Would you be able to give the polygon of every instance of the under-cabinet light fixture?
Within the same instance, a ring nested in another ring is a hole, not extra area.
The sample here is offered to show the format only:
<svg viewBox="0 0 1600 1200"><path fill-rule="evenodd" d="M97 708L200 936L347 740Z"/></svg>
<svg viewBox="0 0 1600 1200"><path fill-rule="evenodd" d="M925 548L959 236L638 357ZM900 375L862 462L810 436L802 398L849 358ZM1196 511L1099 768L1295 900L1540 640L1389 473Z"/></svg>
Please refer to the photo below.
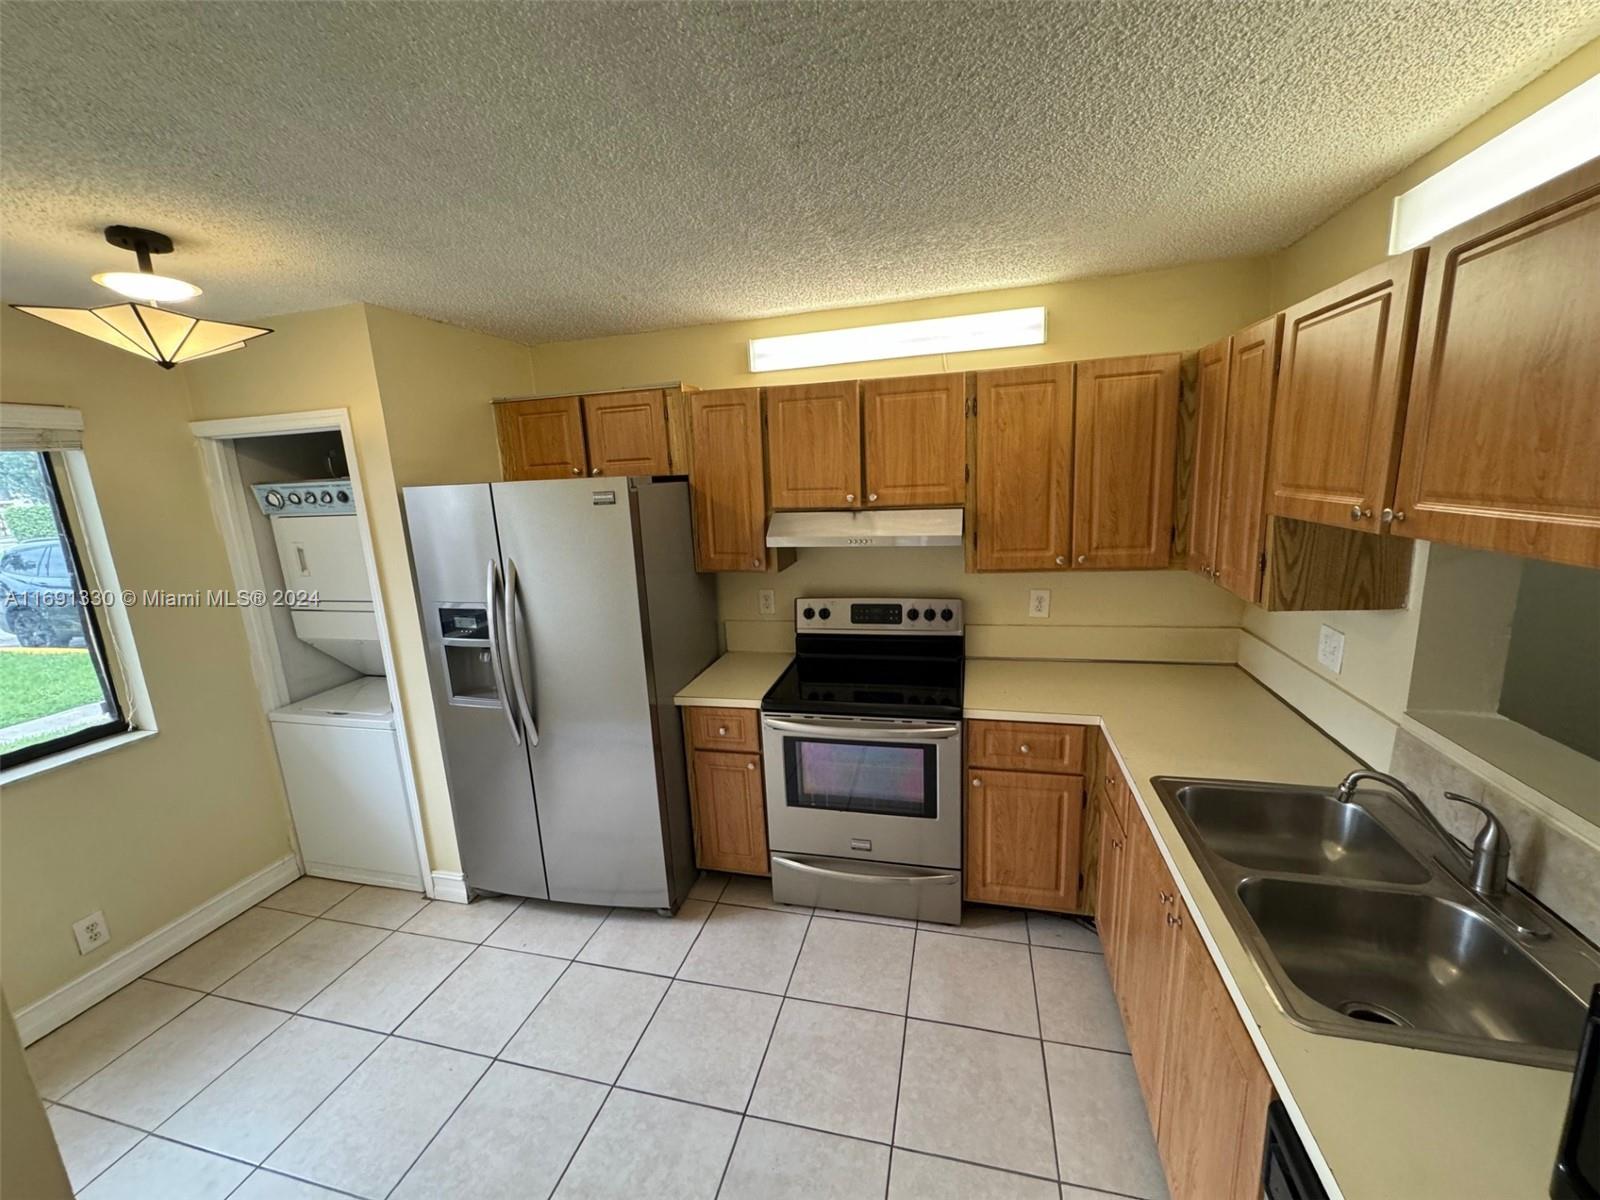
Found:
<svg viewBox="0 0 1600 1200"><path fill-rule="evenodd" d="M1426 243L1438 235L1600 155L1600 76L1596 76L1555 100L1397 197L1393 203L1389 253L1400 253Z"/></svg>
<svg viewBox="0 0 1600 1200"><path fill-rule="evenodd" d="M749 343L749 366L754 373L847 363L918 357L979 350L1043 344L1046 339L1046 309L1041 306L753 339Z"/></svg>

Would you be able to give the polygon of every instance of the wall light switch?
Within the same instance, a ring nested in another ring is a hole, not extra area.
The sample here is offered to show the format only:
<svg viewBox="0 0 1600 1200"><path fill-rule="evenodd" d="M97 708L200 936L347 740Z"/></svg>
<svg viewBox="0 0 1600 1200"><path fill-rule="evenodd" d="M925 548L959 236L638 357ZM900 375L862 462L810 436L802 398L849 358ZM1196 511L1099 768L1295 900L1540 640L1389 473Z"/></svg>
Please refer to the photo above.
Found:
<svg viewBox="0 0 1600 1200"><path fill-rule="evenodd" d="M1028 615L1032 618L1048 618L1050 611L1051 593L1049 589L1031 589L1029 595L1029 602Z"/></svg>
<svg viewBox="0 0 1600 1200"><path fill-rule="evenodd" d="M775 590L771 589L760 589L758 595L759 613L764 616L776 616Z"/></svg>
<svg viewBox="0 0 1600 1200"><path fill-rule="evenodd" d="M1345 636L1342 632L1327 625L1321 625L1317 653L1319 663L1333 673L1338 675L1341 671L1345 640Z"/></svg>

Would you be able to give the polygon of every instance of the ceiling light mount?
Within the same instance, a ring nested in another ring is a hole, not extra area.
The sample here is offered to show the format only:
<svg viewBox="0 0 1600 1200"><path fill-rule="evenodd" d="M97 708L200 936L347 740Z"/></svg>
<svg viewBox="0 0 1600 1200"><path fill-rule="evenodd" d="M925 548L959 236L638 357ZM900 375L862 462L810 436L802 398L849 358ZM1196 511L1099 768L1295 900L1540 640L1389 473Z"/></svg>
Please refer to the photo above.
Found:
<svg viewBox="0 0 1600 1200"><path fill-rule="evenodd" d="M111 225L104 230L105 240L110 244L121 249L135 252L141 272L152 273L151 256L172 253L175 246L170 236L155 231L124 225Z"/></svg>

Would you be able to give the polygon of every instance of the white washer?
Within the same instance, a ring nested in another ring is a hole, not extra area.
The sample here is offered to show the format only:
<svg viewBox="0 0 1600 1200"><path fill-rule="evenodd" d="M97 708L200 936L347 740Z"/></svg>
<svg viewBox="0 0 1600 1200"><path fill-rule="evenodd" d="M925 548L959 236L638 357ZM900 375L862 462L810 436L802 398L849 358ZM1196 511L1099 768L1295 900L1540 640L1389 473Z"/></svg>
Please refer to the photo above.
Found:
<svg viewBox="0 0 1600 1200"><path fill-rule="evenodd" d="M360 678L269 713L282 772L307 874L421 890L422 881L403 780L394 720L385 676Z"/></svg>

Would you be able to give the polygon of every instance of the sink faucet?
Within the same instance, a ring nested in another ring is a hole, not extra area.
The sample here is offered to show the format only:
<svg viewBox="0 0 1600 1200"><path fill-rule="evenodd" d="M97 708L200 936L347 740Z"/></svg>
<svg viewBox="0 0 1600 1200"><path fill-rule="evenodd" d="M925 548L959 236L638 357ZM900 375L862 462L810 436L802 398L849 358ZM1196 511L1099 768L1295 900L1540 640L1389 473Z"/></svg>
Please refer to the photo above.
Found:
<svg viewBox="0 0 1600 1200"><path fill-rule="evenodd" d="M1482 803L1449 791L1444 792L1446 799L1478 809L1486 819L1474 841L1469 855L1415 792L1399 779L1387 773L1366 769L1358 769L1349 773L1336 789L1335 798L1343 803L1351 803L1359 783L1366 782L1382 784L1403 799L1422 823L1441 839L1466 873L1463 883L1499 915L1511 923L1521 938L1540 938L1549 936L1549 931L1507 912L1507 878L1510 853L1509 836L1500 820Z"/></svg>

